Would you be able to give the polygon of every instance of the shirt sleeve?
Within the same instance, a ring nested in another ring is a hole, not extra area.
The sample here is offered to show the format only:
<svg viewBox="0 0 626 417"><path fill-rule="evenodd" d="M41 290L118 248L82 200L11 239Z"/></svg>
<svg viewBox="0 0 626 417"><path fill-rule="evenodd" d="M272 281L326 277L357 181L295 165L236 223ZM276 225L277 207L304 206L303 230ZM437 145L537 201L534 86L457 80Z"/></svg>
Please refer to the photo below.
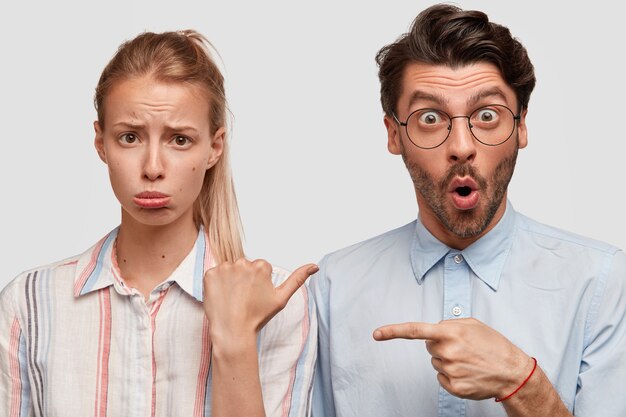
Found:
<svg viewBox="0 0 626 417"><path fill-rule="evenodd" d="M325 274L326 258L323 258L319 265L320 269L317 274L310 278L310 290L317 309L318 319L318 358L316 368L313 394L312 415L315 417L335 417L334 397L332 391L331 371L330 366L330 339L329 335L330 331L329 302L329 284Z"/></svg>
<svg viewBox="0 0 626 417"><path fill-rule="evenodd" d="M25 417L31 415L30 385L28 378L26 360L26 336L24 332L14 305L16 299L14 294L17 284L13 282L0 292L0 417Z"/></svg>
<svg viewBox="0 0 626 417"><path fill-rule="evenodd" d="M607 258L604 270L598 282L585 326L585 342L574 406L574 416L581 417L601 416L606 417L622 417L626 415L626 397L624 393L624 383L626 379L626 256L622 250Z"/></svg>
<svg viewBox="0 0 626 417"><path fill-rule="evenodd" d="M303 286L292 296L286 307L273 318L263 329L260 334L259 353L259 361L260 375L265 409L267 417L305 417L310 415L313 378L317 353L317 317L315 307L306 286ZM288 276L289 272L275 268L273 276L274 285L278 287Z"/></svg>

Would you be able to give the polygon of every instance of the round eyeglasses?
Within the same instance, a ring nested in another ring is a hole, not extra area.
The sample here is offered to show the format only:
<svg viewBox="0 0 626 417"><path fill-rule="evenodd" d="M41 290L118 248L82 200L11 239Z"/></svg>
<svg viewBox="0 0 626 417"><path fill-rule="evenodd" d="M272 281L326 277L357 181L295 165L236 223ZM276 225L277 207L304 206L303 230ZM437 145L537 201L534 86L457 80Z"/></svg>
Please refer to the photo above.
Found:
<svg viewBox="0 0 626 417"><path fill-rule="evenodd" d="M451 116L441 110L426 108L413 111L404 122L400 122L394 112L392 114L397 123L404 127L408 138L415 146L425 149L433 149L444 143L450 135L452 128L452 119L461 118L467 118L470 131L475 139L485 145L496 146L506 142L512 135L515 129L516 121L520 121L520 115L515 115L507 106L496 104L480 107L467 116Z"/></svg>

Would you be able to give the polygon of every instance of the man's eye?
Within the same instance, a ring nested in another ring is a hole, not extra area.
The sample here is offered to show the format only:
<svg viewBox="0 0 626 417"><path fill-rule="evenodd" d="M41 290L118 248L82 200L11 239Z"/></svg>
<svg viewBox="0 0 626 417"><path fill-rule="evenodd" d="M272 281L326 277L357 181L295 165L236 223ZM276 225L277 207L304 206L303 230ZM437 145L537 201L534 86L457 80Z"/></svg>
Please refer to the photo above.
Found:
<svg viewBox="0 0 626 417"><path fill-rule="evenodd" d="M181 146L189 145L190 141L187 137L179 135L174 137L173 141L176 145Z"/></svg>
<svg viewBox="0 0 626 417"><path fill-rule="evenodd" d="M478 121L482 122L486 122L486 123L495 121L497 118L497 114L494 110L490 109L483 109L479 111L478 110L477 117Z"/></svg>
<svg viewBox="0 0 626 417"><path fill-rule="evenodd" d="M420 113L417 113L419 124L424 125L434 125L442 123L444 119L440 113L436 111L432 110L428 110Z"/></svg>
<svg viewBox="0 0 626 417"><path fill-rule="evenodd" d="M131 133L126 133L121 136L120 140L124 143L128 144L132 144L136 142L137 140L137 136Z"/></svg>

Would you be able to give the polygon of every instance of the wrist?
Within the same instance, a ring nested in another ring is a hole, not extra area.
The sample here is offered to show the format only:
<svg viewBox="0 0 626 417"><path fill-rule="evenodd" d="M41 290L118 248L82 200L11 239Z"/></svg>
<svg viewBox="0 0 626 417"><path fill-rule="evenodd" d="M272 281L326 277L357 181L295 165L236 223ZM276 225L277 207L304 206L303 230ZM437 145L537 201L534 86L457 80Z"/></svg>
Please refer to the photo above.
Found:
<svg viewBox="0 0 626 417"><path fill-rule="evenodd" d="M511 417L542 416L549 416L553 417L564 416L572 417L571 413L564 404L559 395L546 375L538 364L535 370L527 381L517 393L502 402L507 415Z"/></svg>
<svg viewBox="0 0 626 417"><path fill-rule="evenodd" d="M534 357L530 357L530 370L525 371L525 375L521 381L518 377L516 382L512 385L508 389L508 391L504 391L504 393L495 398L496 403L497 402L505 401L514 396L528 384L536 370L537 366L537 361Z"/></svg>
<svg viewBox="0 0 626 417"><path fill-rule="evenodd" d="M211 338L212 354L213 358L217 360L227 361L230 360L238 360L257 354L257 336L255 332L250 332L239 334L233 334L229 332L225 332L223 333L211 333L210 338Z"/></svg>
<svg viewBox="0 0 626 417"><path fill-rule="evenodd" d="M525 380L531 371L534 364L533 359L520 349L515 348L510 351L501 369L499 379L499 384L494 390L493 397L497 399L502 399L519 387L521 383Z"/></svg>

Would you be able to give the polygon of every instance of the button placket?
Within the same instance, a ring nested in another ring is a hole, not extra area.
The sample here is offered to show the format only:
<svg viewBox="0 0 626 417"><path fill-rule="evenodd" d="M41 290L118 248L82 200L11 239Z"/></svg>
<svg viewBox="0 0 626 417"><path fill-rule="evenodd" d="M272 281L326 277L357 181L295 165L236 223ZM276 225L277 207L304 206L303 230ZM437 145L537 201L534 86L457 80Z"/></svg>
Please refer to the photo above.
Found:
<svg viewBox="0 0 626 417"><path fill-rule="evenodd" d="M471 275L469 267L462 253L458 252L450 252L444 259L443 320L468 317L471 317L470 304L471 289L470 282Z"/></svg>
<svg viewBox="0 0 626 417"><path fill-rule="evenodd" d="M446 320L467 317L471 315L470 306L470 298L471 294L470 277L471 276L469 266L461 253L452 251L444 259L443 290L443 319ZM440 386L439 393L439 416L465 416L465 403L463 399L453 396Z"/></svg>

